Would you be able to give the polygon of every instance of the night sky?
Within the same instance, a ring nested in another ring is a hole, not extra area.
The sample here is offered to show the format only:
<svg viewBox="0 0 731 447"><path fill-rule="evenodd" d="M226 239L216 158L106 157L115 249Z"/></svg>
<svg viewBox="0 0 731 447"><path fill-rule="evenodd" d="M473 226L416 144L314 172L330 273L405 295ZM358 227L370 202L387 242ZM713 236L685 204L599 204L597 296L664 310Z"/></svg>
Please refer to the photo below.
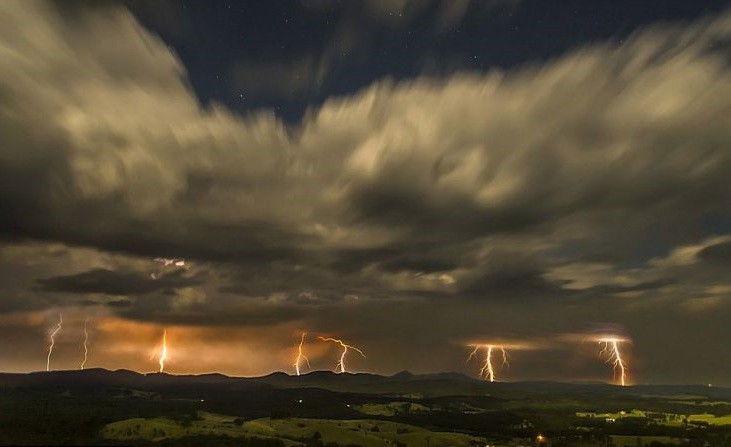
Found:
<svg viewBox="0 0 731 447"><path fill-rule="evenodd" d="M334 369L339 353L334 345L316 341L318 336L334 336L362 349L367 358L349 357L348 370L379 373L459 371L476 377L480 364L466 361L472 343L512 346L510 367L498 370L503 380L612 381L612 370L599 355L598 336L621 336L632 383L731 383L731 22L727 2L688 0L361 0L141 1L0 1L0 371L45 371L49 338L62 313L63 325L56 337L50 369L78 369L86 323L90 349L87 367L155 371L162 332L167 330L167 372L259 375L279 370L290 372L302 331L308 333L305 349L314 369Z"/></svg>

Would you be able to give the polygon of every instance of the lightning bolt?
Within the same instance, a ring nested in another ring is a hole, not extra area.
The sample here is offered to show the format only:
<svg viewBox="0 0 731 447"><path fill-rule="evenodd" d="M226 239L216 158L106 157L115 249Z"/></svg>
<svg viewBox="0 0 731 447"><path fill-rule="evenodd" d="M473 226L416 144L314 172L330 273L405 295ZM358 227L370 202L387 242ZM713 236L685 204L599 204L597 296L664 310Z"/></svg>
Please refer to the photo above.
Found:
<svg viewBox="0 0 731 447"><path fill-rule="evenodd" d="M303 353L303 346L306 334L306 332L302 332L301 339L299 343L298 348L296 360L293 366L295 367L296 375L300 377L300 366L303 359L304 359L310 369L311 367L308 359Z"/></svg>
<svg viewBox="0 0 731 447"><path fill-rule="evenodd" d="M605 359L606 363L611 364L613 368L614 379L619 378L619 382L622 386L626 386L627 376L627 370L628 370L626 361L623 359L620 348L620 345L628 340L617 337L605 337L597 340L602 348L600 352L600 357Z"/></svg>
<svg viewBox="0 0 731 447"><path fill-rule="evenodd" d="M89 336L87 328L88 318L84 320L84 339L83 341L84 355L83 359L80 365L80 369L83 370L88 358L88 336Z"/></svg>
<svg viewBox="0 0 731 447"><path fill-rule="evenodd" d="M495 371L492 360L494 350L499 349L502 354L502 367L509 367L507 350L502 346L497 346L490 344L476 344L469 346L474 348L471 352L466 362L468 362L475 357L480 349L485 349L486 353L484 362L479 374L479 377L489 381L490 382L495 382L496 378Z"/></svg>
<svg viewBox="0 0 731 447"><path fill-rule="evenodd" d="M342 373L346 372L345 359L347 353L349 349L351 349L357 352L366 359L366 355L361 350L356 347L349 345L338 339L328 337L324 337L320 336L319 339L326 342L331 342L339 344L343 349L339 360L336 365L335 372Z"/></svg>
<svg viewBox="0 0 731 447"><path fill-rule="evenodd" d="M55 343L55 337L61 329L63 321L61 312L59 315L59 320L56 329L51 333L50 338L50 343L47 358L47 366L46 371L50 371L50 361L53 350Z"/></svg>
<svg viewBox="0 0 731 447"><path fill-rule="evenodd" d="M164 328L163 333L162 342L162 346L159 361L159 372L162 373L164 372L164 364L167 357L166 331Z"/></svg>

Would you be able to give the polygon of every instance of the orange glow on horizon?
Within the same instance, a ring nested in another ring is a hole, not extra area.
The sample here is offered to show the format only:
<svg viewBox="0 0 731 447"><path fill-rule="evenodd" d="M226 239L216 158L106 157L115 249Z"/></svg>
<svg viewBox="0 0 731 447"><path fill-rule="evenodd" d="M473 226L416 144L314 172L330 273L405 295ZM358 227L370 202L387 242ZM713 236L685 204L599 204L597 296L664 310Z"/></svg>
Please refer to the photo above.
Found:
<svg viewBox="0 0 731 447"><path fill-rule="evenodd" d="M213 371L232 376L257 376L280 370L277 365L292 364L293 355L290 343L291 327L282 325L263 328L259 327L205 327L167 324L165 329L167 350L164 371L169 373L171 357L174 363L173 369L176 374L205 374ZM159 357L162 351L162 332L158 323L123 320L113 317L99 318L95 326L95 364L112 369L119 368L141 371L149 370L150 360L157 361L155 371L159 371ZM314 352L307 352L309 359L313 358ZM236 343L231 340L241 340L246 342ZM303 349L310 348L304 344Z"/></svg>

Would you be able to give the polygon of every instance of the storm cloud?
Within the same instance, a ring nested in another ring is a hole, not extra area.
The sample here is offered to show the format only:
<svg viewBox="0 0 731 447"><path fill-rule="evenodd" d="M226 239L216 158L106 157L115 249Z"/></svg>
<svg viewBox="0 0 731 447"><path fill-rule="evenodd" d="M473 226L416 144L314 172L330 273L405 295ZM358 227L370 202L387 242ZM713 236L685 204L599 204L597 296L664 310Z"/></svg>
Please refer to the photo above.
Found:
<svg viewBox="0 0 731 447"><path fill-rule="evenodd" d="M662 329L681 312L730 314L731 281L722 269L730 263L731 203L731 75L728 46L731 24L729 13L684 24L664 24L641 30L622 42L591 44L544 62L528 63L515 69L456 73L445 78L420 77L406 81L377 80L360 92L333 97L310 109L300 121L288 125L267 109L243 116L220 104L200 102L180 58L163 40L142 26L130 11L115 3L66 9L56 3L0 2L0 14L10 18L0 30L0 234L9 253L2 258L6 268L26 272L3 285L9 312L52 309L72 305L63 294L111 295L130 305L107 307L114 316L137 322L197 326L246 327L298 325L335 333L332 321L351 321L342 331L365 338L381 324L379 347L399 328L391 319L413 328L415 340L431 329L416 317L440 309L457 329L444 328L449 345L486 329L475 315L462 324L461 315L495 312L529 317L515 317L513 331L535 332L540 315L559 312L567 317L554 331L570 331L603 319L597 312L637 330L646 309L663 308L647 318ZM16 248L28 243L95 252L94 259L57 260L42 254L44 268L33 269ZM194 268L150 278L156 256L186 258ZM307 83L314 77L314 62L306 62ZM240 73L248 88L258 77ZM465 11L454 10L452 21L460 20ZM291 74L285 67L271 72Z"/></svg>
<svg viewBox="0 0 731 447"><path fill-rule="evenodd" d="M176 273L168 274L155 278L135 272L125 272L103 269L95 269L90 271L72 275L51 277L38 280L39 287L43 290L50 291L73 293L98 293L110 295L132 295L148 293L160 290L184 287L199 284L200 280L185 277Z"/></svg>

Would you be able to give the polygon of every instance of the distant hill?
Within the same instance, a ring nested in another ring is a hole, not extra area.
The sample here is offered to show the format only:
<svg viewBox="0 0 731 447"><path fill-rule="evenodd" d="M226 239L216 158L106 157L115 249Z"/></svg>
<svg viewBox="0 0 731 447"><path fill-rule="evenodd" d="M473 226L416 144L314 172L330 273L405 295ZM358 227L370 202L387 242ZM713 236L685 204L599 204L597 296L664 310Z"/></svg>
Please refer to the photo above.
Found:
<svg viewBox="0 0 731 447"><path fill-rule="evenodd" d="M193 394L206 390L223 392L227 390L244 391L273 391L277 389L318 389L342 393L412 397L475 396L489 396L502 399L516 399L540 396L615 396L662 397L724 399L731 399L731 389L698 385L643 385L623 387L600 383L520 382L503 382L489 383L457 373L415 374L405 371L389 376L366 373L348 373L338 374L327 371L315 371L298 377L279 372L260 377L231 377L220 374L188 375L175 375L164 373L143 374L127 370L112 371L95 368L81 371L77 370L27 373L0 373L0 387L19 388L54 387L91 389L96 388L126 388L161 392L167 390L179 392L186 391Z"/></svg>
<svg viewBox="0 0 731 447"><path fill-rule="evenodd" d="M316 387L336 391L343 391L370 394L432 397L445 396L490 396L510 399L531 397L538 395L554 396L599 395L657 397L689 397L696 396L711 399L731 399L731 389L701 385L640 385L624 387L603 383L573 383L542 381L518 382L498 382L490 383L453 372L430 374L414 374L407 371L402 371L392 376L360 373L348 373L340 374L324 371L317 371L299 376L291 376L280 372L258 378L250 379L280 387L297 388Z"/></svg>

